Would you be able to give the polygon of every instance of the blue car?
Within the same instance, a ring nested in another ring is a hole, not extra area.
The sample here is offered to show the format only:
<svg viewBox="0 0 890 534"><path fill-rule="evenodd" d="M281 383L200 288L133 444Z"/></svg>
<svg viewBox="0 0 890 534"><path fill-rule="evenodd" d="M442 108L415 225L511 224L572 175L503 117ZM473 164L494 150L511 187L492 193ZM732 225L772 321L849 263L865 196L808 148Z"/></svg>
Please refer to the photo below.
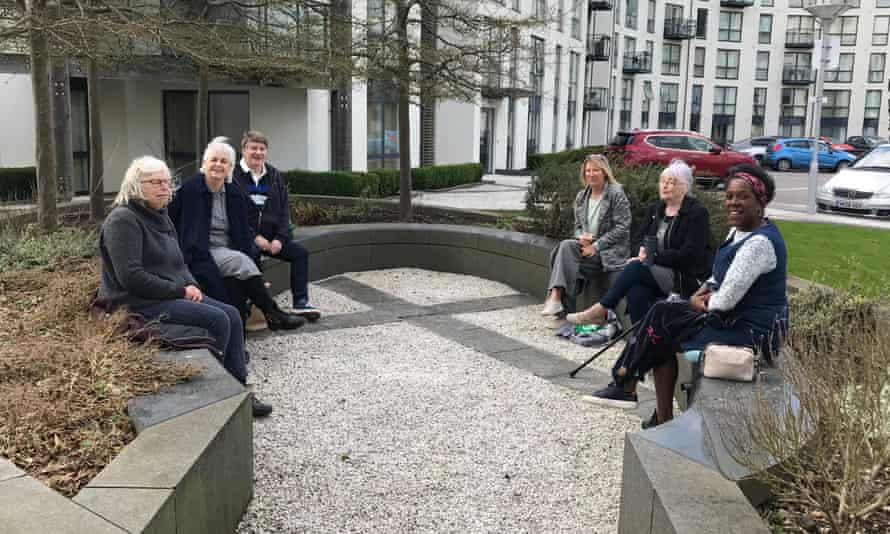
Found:
<svg viewBox="0 0 890 534"><path fill-rule="evenodd" d="M781 171L787 171L793 169L809 169L811 157L811 146L812 140L805 138L780 138L773 144L768 146L763 158L763 164ZM818 155L818 166L820 170L837 171L849 166L856 158L848 152L832 149L828 143L822 141L818 141L820 147Z"/></svg>

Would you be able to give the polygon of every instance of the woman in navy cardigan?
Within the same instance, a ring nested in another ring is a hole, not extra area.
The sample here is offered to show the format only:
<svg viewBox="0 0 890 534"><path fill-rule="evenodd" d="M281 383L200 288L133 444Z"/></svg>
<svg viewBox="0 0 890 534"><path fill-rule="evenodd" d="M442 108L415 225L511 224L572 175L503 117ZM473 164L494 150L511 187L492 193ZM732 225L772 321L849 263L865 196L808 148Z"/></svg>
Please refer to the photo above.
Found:
<svg viewBox="0 0 890 534"><path fill-rule="evenodd" d="M185 180L170 205L169 213L178 232L180 245L186 264L207 295L235 306L246 317L248 299L263 311L270 329L294 329L305 323L302 318L282 311L266 290L261 273L254 258L258 256L248 226L246 201L239 187L231 185L235 153L233 148L225 142L225 138L216 138L208 144L203 157L201 172Z"/></svg>

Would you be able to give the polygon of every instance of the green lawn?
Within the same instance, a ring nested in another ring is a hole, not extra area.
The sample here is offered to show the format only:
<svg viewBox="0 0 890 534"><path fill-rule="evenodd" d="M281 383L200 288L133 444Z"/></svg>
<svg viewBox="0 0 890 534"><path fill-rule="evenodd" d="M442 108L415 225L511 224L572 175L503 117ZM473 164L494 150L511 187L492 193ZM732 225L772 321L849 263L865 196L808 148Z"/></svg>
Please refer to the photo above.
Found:
<svg viewBox="0 0 890 534"><path fill-rule="evenodd" d="M890 230L886 230L840 225L783 221L775 221L784 236L788 250L788 269L790 274L836 288L849 289L872 296L887 295L890 287L890 271L887 267L890 250Z"/></svg>

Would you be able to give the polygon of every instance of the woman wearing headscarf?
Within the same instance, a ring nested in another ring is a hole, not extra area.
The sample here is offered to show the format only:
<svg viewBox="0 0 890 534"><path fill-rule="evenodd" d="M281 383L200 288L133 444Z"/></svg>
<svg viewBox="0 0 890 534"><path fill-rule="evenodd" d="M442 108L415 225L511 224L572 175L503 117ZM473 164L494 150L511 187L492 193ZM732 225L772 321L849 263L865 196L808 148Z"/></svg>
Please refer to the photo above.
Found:
<svg viewBox="0 0 890 534"><path fill-rule="evenodd" d="M787 283L787 253L784 241L777 227L764 216L766 206L774 197L775 183L768 173L758 166L743 164L731 169L725 196L725 206L731 231L715 255L711 277L685 302L657 302L644 317L634 340L626 345L613 371L613 383L585 398L593 402L626 407L635 406L637 382L651 369L654 375L657 403L656 411L642 426L648 428L665 422L673 418L673 395L678 373L676 354L680 351L700 352L709 343L751 347L769 359L777 352L780 339L788 320Z"/></svg>

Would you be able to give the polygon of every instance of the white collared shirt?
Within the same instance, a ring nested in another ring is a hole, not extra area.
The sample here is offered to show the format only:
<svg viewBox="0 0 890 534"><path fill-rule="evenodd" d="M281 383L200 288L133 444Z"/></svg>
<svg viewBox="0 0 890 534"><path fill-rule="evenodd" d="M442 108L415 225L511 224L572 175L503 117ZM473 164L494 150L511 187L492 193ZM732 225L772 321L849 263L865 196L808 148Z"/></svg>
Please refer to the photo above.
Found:
<svg viewBox="0 0 890 534"><path fill-rule="evenodd" d="M256 185L267 173L267 168L264 162L263 167L262 173L258 175L254 174L250 167L246 163L244 158L242 157L239 162L239 164L243 171L249 174L252 178Z"/></svg>

